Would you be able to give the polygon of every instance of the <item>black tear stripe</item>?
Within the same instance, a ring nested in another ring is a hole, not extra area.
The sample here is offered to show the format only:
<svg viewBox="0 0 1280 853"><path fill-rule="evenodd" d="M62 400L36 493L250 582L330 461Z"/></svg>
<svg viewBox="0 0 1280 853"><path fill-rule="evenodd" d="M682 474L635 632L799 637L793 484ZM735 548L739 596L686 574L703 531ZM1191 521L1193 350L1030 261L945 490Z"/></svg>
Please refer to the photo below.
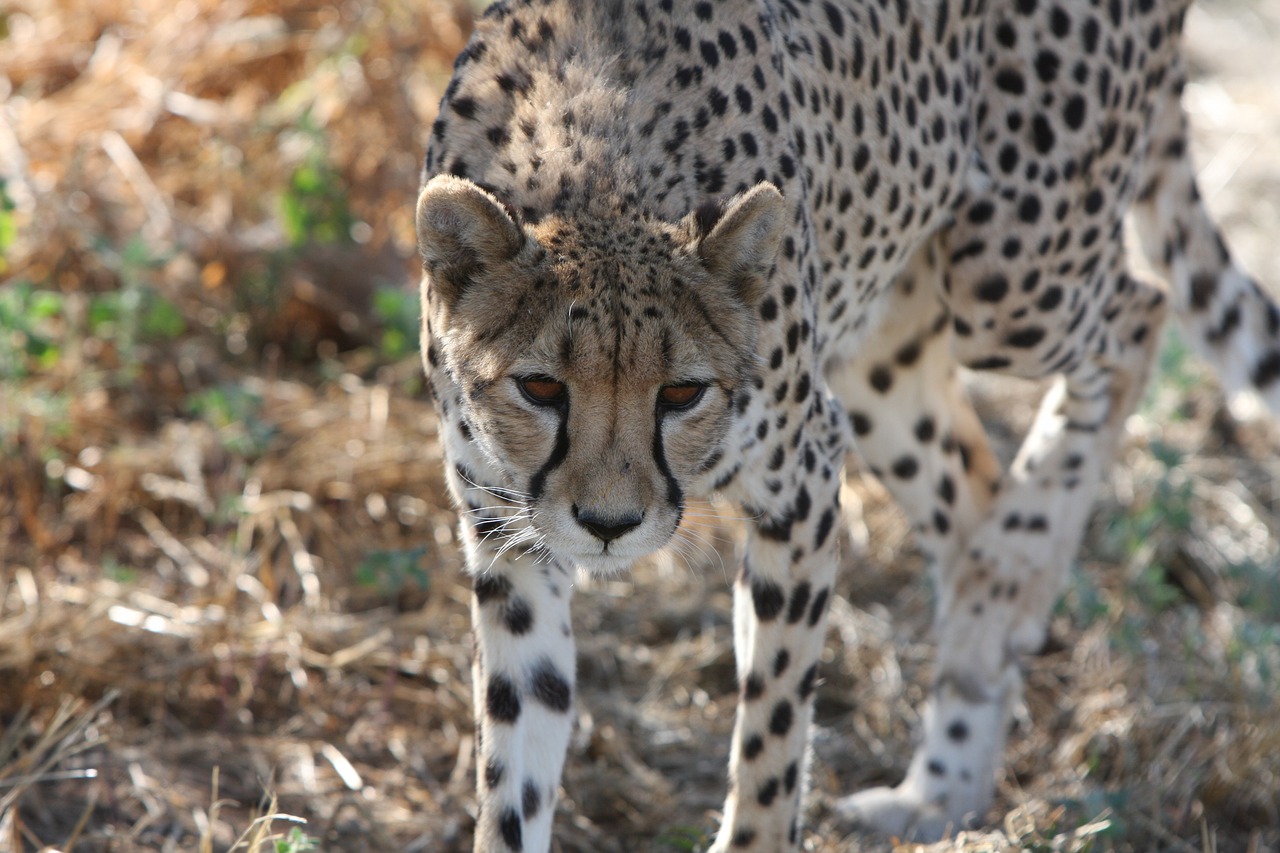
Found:
<svg viewBox="0 0 1280 853"><path fill-rule="evenodd" d="M683 515L683 492L679 484L673 476L665 458L665 451L663 446L662 437L661 418L654 426L654 434L652 451L655 463L666 482L668 503L675 508L677 513L676 524L678 525Z"/></svg>
<svg viewBox="0 0 1280 853"><path fill-rule="evenodd" d="M550 456L546 462L533 476L529 482L529 498L528 503L533 503L541 497L549 474L562 464L567 457L569 450L568 418L567 410L561 410L560 419L555 442Z"/></svg>

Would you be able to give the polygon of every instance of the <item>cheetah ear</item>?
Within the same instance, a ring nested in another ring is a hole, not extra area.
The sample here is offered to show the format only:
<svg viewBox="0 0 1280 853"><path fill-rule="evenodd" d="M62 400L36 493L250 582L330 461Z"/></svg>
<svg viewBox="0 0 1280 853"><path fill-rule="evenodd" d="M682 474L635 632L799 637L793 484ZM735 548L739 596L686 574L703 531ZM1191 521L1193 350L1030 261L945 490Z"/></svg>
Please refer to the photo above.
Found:
<svg viewBox="0 0 1280 853"><path fill-rule="evenodd" d="M416 211L416 224L419 253L430 284L432 295L451 305L458 300L474 276L487 267L512 259L524 245L525 235L496 198L470 181L450 175L439 175L429 181L419 195Z"/></svg>
<svg viewBox="0 0 1280 853"><path fill-rule="evenodd" d="M749 305L754 305L763 295L765 281L775 260L785 226L786 207L782 195L771 183L761 183L721 205L704 205L689 215L687 221L697 241L697 254L710 272L729 278L740 290L739 296Z"/></svg>

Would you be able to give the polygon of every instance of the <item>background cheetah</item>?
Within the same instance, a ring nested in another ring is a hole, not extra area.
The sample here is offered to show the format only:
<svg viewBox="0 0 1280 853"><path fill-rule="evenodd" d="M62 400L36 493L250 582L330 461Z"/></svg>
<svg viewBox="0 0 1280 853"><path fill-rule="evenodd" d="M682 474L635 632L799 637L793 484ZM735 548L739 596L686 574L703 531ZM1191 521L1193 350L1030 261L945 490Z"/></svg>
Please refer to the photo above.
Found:
<svg viewBox="0 0 1280 853"><path fill-rule="evenodd" d="M432 375L474 586L480 801L476 849L546 849L571 718L575 656L567 609L575 566L606 574L667 543L678 527L686 496L719 492L742 504L750 533L735 587L735 645L741 690L723 821L712 850L798 846L810 709L834 572L840 465L851 444L894 494L937 573L939 656L921 744L902 784L851 795L835 807L852 820L889 834L935 838L985 817L1025 654L1038 650L1101 474L1144 387L1167 292L1127 272L1122 217L1132 208L1146 250L1204 350L1231 384L1280 403L1280 309L1237 267L1197 198L1179 100L1185 77L1177 50L1185 4L1114 3L1074 9L1032 1L939 3L822 5L809 8L749 4L521 5L495 7L459 59L432 135L418 209ZM956 364L1029 378L1058 377L1008 474L1003 474L957 379Z"/></svg>

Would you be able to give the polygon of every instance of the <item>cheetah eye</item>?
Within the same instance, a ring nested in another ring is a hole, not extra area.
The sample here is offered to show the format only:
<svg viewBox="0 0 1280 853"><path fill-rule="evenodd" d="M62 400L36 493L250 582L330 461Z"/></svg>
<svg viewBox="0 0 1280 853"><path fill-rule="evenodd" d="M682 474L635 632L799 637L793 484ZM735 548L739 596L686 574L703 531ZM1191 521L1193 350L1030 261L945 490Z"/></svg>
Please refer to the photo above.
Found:
<svg viewBox="0 0 1280 853"><path fill-rule="evenodd" d="M528 400L536 405L545 406L559 405L567 401L567 388L564 383L546 376L517 377L516 382L521 391Z"/></svg>
<svg viewBox="0 0 1280 853"><path fill-rule="evenodd" d="M688 382L663 386L658 392L658 402L660 407L670 410L675 410L689 408L699 400L707 388L706 384L694 382Z"/></svg>

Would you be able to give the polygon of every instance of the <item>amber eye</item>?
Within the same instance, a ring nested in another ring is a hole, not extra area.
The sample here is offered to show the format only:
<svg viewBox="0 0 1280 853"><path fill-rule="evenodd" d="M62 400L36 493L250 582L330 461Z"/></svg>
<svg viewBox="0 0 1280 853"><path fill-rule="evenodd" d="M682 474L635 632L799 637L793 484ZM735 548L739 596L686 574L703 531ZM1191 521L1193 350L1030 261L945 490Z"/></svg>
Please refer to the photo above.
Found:
<svg viewBox="0 0 1280 853"><path fill-rule="evenodd" d="M555 405L563 403L567 398L567 389L564 383L546 376L534 376L516 379L517 385L525 396L532 402L539 405Z"/></svg>
<svg viewBox="0 0 1280 853"><path fill-rule="evenodd" d="M663 386L658 392L658 402L662 407L670 409L679 409L691 406L701 397L707 386L700 383L683 383Z"/></svg>

